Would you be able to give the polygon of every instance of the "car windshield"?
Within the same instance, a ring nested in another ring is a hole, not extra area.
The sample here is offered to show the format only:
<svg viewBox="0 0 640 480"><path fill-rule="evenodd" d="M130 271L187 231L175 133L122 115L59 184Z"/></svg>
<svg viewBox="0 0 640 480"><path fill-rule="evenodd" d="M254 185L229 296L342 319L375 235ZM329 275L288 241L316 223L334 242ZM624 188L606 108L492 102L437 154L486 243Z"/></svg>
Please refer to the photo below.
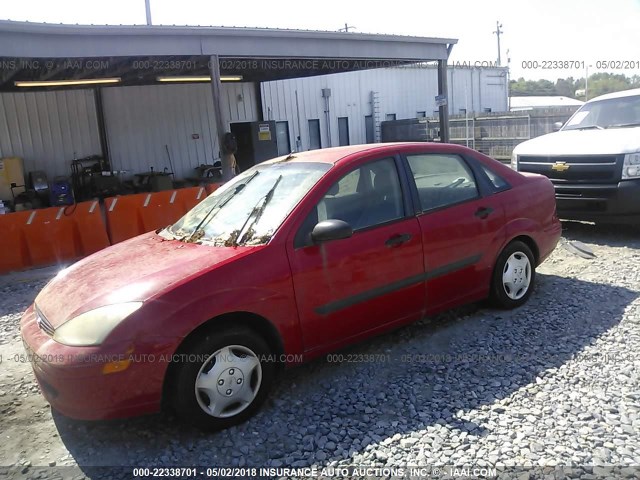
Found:
<svg viewBox="0 0 640 480"><path fill-rule="evenodd" d="M225 184L187 213L167 230L174 238L187 242L200 242L217 246L254 245L264 244L269 240L295 206L330 167L331 164L294 162L290 163L278 162L258 165L244 172Z"/></svg>
<svg viewBox="0 0 640 480"><path fill-rule="evenodd" d="M623 128L627 127L640 126L640 95L632 96L589 102L582 106L569 120L562 130L602 129L613 128Z"/></svg>

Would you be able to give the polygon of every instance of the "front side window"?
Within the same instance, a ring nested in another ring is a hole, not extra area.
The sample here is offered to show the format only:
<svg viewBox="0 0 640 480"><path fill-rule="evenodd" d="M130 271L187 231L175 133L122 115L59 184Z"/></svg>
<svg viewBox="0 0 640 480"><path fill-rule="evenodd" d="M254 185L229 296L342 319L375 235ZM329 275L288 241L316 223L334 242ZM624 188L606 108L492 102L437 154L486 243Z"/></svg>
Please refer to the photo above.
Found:
<svg viewBox="0 0 640 480"><path fill-rule="evenodd" d="M309 235L315 225L319 222L330 219L342 220L348 223L355 231L396 220L404 217L404 207L400 183L394 159L388 158L370 162L351 171L331 186L320 202L316 205L309 215L298 233L296 241L298 245L309 245Z"/></svg>
<svg viewBox="0 0 640 480"><path fill-rule="evenodd" d="M455 204L478 197L478 188L472 172L463 159L457 155L439 154L417 154L406 156L419 194L421 210L426 211Z"/></svg>
<svg viewBox="0 0 640 480"><path fill-rule="evenodd" d="M259 245L267 243L296 205L317 182L332 165L322 163L279 162L260 164L244 172L214 192L166 230L174 238L187 242L200 242L216 246Z"/></svg>

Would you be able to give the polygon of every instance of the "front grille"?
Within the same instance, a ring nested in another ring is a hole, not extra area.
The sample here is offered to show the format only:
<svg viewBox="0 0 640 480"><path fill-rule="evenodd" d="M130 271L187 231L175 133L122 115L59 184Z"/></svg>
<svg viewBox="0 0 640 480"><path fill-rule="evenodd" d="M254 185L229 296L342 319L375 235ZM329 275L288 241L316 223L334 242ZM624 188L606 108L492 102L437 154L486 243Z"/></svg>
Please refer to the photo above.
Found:
<svg viewBox="0 0 640 480"><path fill-rule="evenodd" d="M518 158L518 170L545 175L555 183L596 183L617 182L620 177L622 157L617 155L583 155L543 156L523 155ZM553 169L554 164L569 168Z"/></svg>
<svg viewBox="0 0 640 480"><path fill-rule="evenodd" d="M55 329L48 320L36 306L35 309L36 317L36 321L40 329L50 336L54 336Z"/></svg>

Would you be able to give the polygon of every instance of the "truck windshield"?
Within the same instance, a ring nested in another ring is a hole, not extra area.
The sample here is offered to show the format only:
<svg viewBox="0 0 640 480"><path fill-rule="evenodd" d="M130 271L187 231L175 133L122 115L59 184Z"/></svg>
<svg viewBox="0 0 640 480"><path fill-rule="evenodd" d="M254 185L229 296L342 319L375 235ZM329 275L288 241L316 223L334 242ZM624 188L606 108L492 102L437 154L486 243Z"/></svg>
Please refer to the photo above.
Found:
<svg viewBox="0 0 640 480"><path fill-rule="evenodd" d="M562 129L563 131L570 130L621 128L629 127L640 126L640 95L632 96L589 102L585 104L573 115Z"/></svg>
<svg viewBox="0 0 640 480"><path fill-rule="evenodd" d="M198 242L220 246L257 245L266 243L297 204L331 166L331 164L294 162L288 163L282 161L275 163L260 164L244 172L225 184L187 213L167 230L174 238L187 242Z"/></svg>

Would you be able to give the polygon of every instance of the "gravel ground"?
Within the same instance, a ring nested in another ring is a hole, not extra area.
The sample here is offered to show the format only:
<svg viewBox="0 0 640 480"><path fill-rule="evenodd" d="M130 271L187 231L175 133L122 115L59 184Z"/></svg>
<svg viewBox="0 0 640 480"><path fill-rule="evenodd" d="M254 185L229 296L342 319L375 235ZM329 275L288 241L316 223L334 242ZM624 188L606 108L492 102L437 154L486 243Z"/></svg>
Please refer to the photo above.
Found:
<svg viewBox="0 0 640 480"><path fill-rule="evenodd" d="M561 478L553 472L555 466L574 467L563 474L569 478L636 477L640 476L640 380L640 232L572 223L565 224L565 239L585 241L598 256L591 260L579 258L560 246L539 270L537 288L529 302L519 310L506 312L475 305L431 318L341 352L343 363L324 359L284 373L261 412L245 424L216 434L205 434L186 427L168 415L157 415L130 420L94 423L76 422L53 413L39 393L29 365L13 359L23 351L17 328L20 314L47 280L26 277L15 284L0 286L0 408L0 464L11 477L104 477L106 470L92 470L92 466L212 466L335 467L359 465L377 467L426 466L472 467L462 473L481 476L494 466L505 466L504 475L521 478ZM131 468L108 472L113 476L131 477Z"/></svg>

